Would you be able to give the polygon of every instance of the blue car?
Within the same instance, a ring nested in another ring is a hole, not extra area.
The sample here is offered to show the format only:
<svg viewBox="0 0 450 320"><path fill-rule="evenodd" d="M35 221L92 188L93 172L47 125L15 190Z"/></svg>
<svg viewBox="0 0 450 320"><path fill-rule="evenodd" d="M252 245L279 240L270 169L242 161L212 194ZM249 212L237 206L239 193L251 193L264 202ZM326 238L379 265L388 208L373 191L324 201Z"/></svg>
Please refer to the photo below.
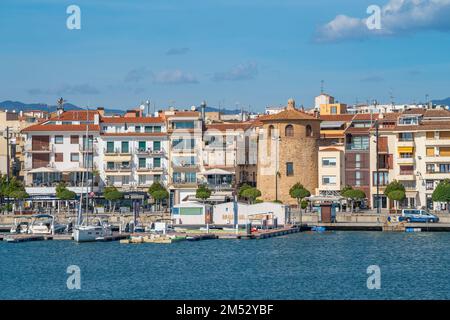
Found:
<svg viewBox="0 0 450 320"><path fill-rule="evenodd" d="M424 210L414 209L404 209L402 210L402 214L399 218L399 221L414 222L418 222L422 223L426 222L431 223L435 223L439 221L438 217Z"/></svg>

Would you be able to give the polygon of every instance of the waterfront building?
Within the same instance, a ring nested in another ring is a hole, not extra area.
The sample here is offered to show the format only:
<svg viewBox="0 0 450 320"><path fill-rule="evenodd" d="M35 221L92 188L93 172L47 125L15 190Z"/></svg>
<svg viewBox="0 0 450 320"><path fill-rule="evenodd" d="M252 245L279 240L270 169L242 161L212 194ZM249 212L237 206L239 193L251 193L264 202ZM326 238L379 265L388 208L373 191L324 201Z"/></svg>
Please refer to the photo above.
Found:
<svg viewBox="0 0 450 320"><path fill-rule="evenodd" d="M24 151L25 155L24 166L24 179L27 193L35 200L42 199L48 205L53 205L49 201L55 200L55 187L61 181L66 182L69 189L79 194L83 191L82 182L83 176L85 186L91 191L98 192L99 182L98 177L91 174L100 168L100 155L97 143L100 136L100 115L97 110L83 111L61 111L56 116L21 130L25 138ZM88 172L87 176L82 174Z"/></svg>
<svg viewBox="0 0 450 320"><path fill-rule="evenodd" d="M141 109L127 111L124 116L116 117L110 117L102 116L101 121L101 138L98 145L100 152L100 161L102 165L99 170L101 178L105 185L116 186L119 190L127 192L133 192L146 193L149 186L155 182L159 182L166 186L168 183L167 175L168 165L168 153L169 146L165 120L160 116L143 116Z"/></svg>
<svg viewBox="0 0 450 320"><path fill-rule="evenodd" d="M322 121L320 125L320 140L319 142L320 146L343 145L345 140L345 131L350 125L355 115L349 114L327 115L320 114L320 118Z"/></svg>
<svg viewBox="0 0 450 320"><path fill-rule="evenodd" d="M290 197L289 190L294 183L301 182L312 194L318 186L318 141L320 137L320 124L321 120L295 108L295 101L290 99L286 108L281 112L276 114L263 116L257 120L262 123L259 135L257 185L262 194L261 199L265 201L271 201L278 200L288 204L296 204L296 200Z"/></svg>
<svg viewBox="0 0 450 320"><path fill-rule="evenodd" d="M381 209L391 209L394 205L383 193L385 186L395 179L402 183L406 190L406 198L400 205L401 207L422 208L441 210L447 209L445 203L433 203L432 194L438 183L442 180L450 178L450 111L446 110L424 109L410 109L398 115L395 121L388 118L380 117L378 155L379 159L378 170L378 177L380 192L379 196ZM372 127L370 143L371 157L371 190L373 202L372 207L376 207L377 203L376 182L377 177L376 168L376 131Z"/></svg>
<svg viewBox="0 0 450 320"><path fill-rule="evenodd" d="M345 166L344 162L345 156L345 148L343 144L341 145L327 146L319 147L318 158L318 187L315 191L315 195L326 196L338 196L345 185Z"/></svg>
<svg viewBox="0 0 450 320"><path fill-rule="evenodd" d="M204 171L202 156L202 139L204 123L202 113L195 110L185 111L169 110L162 113L166 123L168 133L169 145L168 183L170 196L169 201L170 208L171 207L184 201L188 201L190 197L194 197L199 183L199 172Z"/></svg>
<svg viewBox="0 0 450 320"><path fill-rule="evenodd" d="M378 116L373 114L356 114L353 118L351 124L345 131L345 184L357 189L364 191L370 204L370 155L370 130Z"/></svg>

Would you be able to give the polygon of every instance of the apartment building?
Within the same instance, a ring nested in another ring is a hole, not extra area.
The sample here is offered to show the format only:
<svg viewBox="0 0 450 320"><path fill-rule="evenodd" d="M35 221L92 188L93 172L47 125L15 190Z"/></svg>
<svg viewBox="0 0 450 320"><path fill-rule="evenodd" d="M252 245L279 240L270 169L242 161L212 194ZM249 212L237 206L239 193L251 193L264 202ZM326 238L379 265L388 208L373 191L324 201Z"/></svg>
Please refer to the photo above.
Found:
<svg viewBox="0 0 450 320"><path fill-rule="evenodd" d="M97 144L100 134L100 116L98 111L69 111L59 113L57 116L28 127L22 130L25 139L24 148L24 178L28 194L35 199L54 199L56 184L61 181L65 181L71 190L79 194L82 192L82 182L91 191L97 191L100 181L91 173L99 169L100 156Z"/></svg>
<svg viewBox="0 0 450 320"><path fill-rule="evenodd" d="M378 177L380 192L379 196L380 208L385 209L392 208L394 204L386 198L383 192L386 185L394 179L402 183L406 190L406 198L400 205L404 207L435 209L445 209L445 203L433 203L432 194L438 183L442 180L450 178L450 111L429 109L411 109L398 114L395 123L391 119L388 125L384 124L388 121L380 117L378 156L379 160L378 171ZM374 202L371 207L376 207L377 192L376 187L377 176L376 169L376 148L375 129L371 130L370 148L372 157L371 164L371 191Z"/></svg>
<svg viewBox="0 0 450 320"><path fill-rule="evenodd" d="M344 162L345 156L345 149L344 145L336 145L334 146L329 146L319 147L318 158L318 187L315 192L316 195L325 196L338 196L345 185L345 166Z"/></svg>
<svg viewBox="0 0 450 320"><path fill-rule="evenodd" d="M195 196L196 190L200 181L199 172L204 171L202 156L203 123L201 112L193 110L189 111L167 110L162 115L166 121L169 143L168 183L170 196L169 201L170 207L181 202L186 201Z"/></svg>
<svg viewBox="0 0 450 320"><path fill-rule="evenodd" d="M345 131L345 184L357 189L364 191L370 204L370 155L370 130L375 122L378 118L378 115L370 114L356 114L353 118L349 127Z"/></svg>
<svg viewBox="0 0 450 320"><path fill-rule="evenodd" d="M245 183L255 186L256 182L257 139L257 133L252 122L237 122L233 123L214 123L206 126L203 138L203 163L205 171L201 174L212 190L220 191L228 191L227 195L231 197L234 190L239 186Z"/></svg>
<svg viewBox="0 0 450 320"><path fill-rule="evenodd" d="M100 151L100 176L105 185L110 185L118 187L122 191L146 193L149 186L154 182L159 182L167 186L168 182L167 176L168 164L168 152L169 146L165 120L160 116L146 116L144 117L141 110L128 110L124 116L116 117L109 117L103 116L101 119L101 138L98 145Z"/></svg>

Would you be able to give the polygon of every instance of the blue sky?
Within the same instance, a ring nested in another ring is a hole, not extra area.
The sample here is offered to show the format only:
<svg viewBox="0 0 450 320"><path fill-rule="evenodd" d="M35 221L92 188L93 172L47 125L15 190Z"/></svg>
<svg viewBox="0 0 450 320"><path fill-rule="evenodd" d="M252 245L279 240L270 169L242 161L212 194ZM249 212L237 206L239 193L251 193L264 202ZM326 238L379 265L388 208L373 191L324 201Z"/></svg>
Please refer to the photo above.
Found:
<svg viewBox="0 0 450 320"><path fill-rule="evenodd" d="M182 107L197 105L204 99L212 106L242 107L260 111L267 105L282 105L291 97L307 107L312 105L314 96L320 93L320 81L324 79L326 91L345 103L375 99L388 103L391 91L396 102L403 103L424 100L426 94L435 99L450 97L450 0L315 0L309 1L277 0L72 0L2 0L0 4L0 100L53 103L60 95L73 104L122 108L133 107L148 98L161 109L171 104ZM363 27L367 7L373 3L382 7L381 31L371 33ZM81 8L81 30L67 30L66 25L66 8L73 3Z"/></svg>

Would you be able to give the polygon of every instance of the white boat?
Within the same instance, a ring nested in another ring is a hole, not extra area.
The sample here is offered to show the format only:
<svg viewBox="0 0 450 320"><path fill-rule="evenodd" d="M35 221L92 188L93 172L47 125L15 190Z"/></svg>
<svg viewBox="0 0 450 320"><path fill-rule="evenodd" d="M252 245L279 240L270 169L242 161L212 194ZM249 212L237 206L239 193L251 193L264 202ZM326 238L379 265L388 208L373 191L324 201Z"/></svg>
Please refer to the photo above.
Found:
<svg viewBox="0 0 450 320"><path fill-rule="evenodd" d="M95 225L79 225L74 227L73 231L73 235L74 241L79 242L90 242L94 241L98 238L102 238L112 235L112 231L110 226L107 222L103 222L98 219L98 223Z"/></svg>
<svg viewBox="0 0 450 320"><path fill-rule="evenodd" d="M32 216L32 221L28 228L27 232L30 234L43 235L55 234L59 233L63 233L66 228L66 225L60 224L56 222L54 216L46 214L37 214Z"/></svg>
<svg viewBox="0 0 450 320"><path fill-rule="evenodd" d="M10 230L10 233L17 234L24 234L28 233L29 228L30 224L30 217L26 217L26 218L15 219L14 223Z"/></svg>

